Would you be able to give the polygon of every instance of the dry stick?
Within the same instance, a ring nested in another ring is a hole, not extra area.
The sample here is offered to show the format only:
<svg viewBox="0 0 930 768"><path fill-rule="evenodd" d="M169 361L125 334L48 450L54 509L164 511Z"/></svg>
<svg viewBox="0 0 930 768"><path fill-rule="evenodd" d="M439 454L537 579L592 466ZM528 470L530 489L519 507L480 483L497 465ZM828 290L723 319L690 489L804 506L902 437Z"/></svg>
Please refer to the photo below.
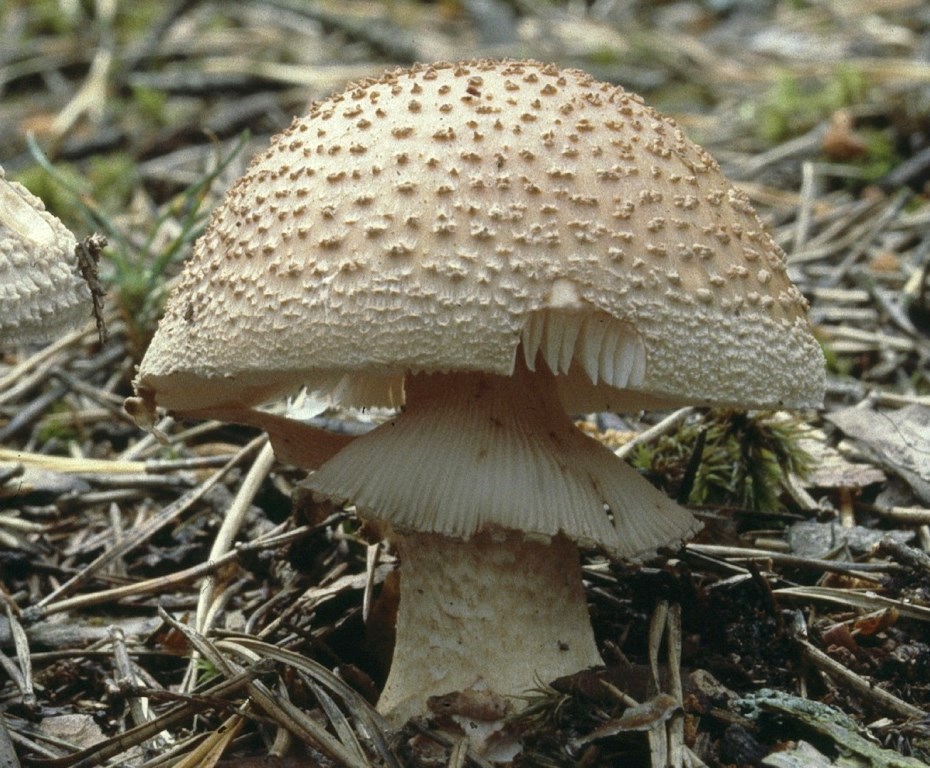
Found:
<svg viewBox="0 0 930 768"><path fill-rule="evenodd" d="M15 397L15 395L5 391L16 383L22 381L26 373L33 369L52 364L48 362L69 346L79 340L91 330L91 326L89 322L84 328L67 333L54 343L42 349L13 367L0 380L0 404L4 404Z"/></svg>
<svg viewBox="0 0 930 768"><path fill-rule="evenodd" d="M96 7L96 23L98 40L90 68L84 81L65 107L58 114L52 124L52 131L56 141L64 137L81 117L86 114L90 116L92 123L99 123L107 102L107 91L111 73L114 69L115 53L115 42L114 25L117 7L117 2L97 2Z"/></svg>
<svg viewBox="0 0 930 768"><path fill-rule="evenodd" d="M666 640L667 661L669 694L674 698L679 708L683 708L683 693L680 669L681 653L681 606L664 600L657 604L650 619L648 634L648 655L653 684L657 693L662 693L663 689L659 666L659 654L663 636ZM661 739L661 745L657 752L666 755L668 765L678 768L682 765L684 750L684 718L678 713L667 721L659 734L654 734L650 739L651 746L657 737Z"/></svg>
<svg viewBox="0 0 930 768"><path fill-rule="evenodd" d="M54 601L72 593L83 584L93 578L95 574L114 560L150 538L156 533L187 510L223 479L230 470L264 441L266 437L260 436L249 443L221 468L200 485L166 507L154 517L142 525L131 530L120 544L106 550L91 563L70 579L23 613L34 619L40 618Z"/></svg>
<svg viewBox="0 0 930 768"><path fill-rule="evenodd" d="M336 29L353 41L361 41L395 60L409 62L420 60L423 55L418 45L410 40L390 23L369 24L337 11L329 11L324 7L293 0L270 0L269 5L298 14L324 25Z"/></svg>
<svg viewBox="0 0 930 768"><path fill-rule="evenodd" d="M122 55L122 73L130 73L141 63L146 63L150 59L155 59L158 55L158 51L168 36L172 28L179 19L198 4L198 0L173 0L173 2L163 4L164 13L158 18L141 34L138 42L131 45Z"/></svg>
<svg viewBox="0 0 930 768"><path fill-rule="evenodd" d="M441 731L430 728L425 719L417 718L412 718L406 726L416 731L421 735L451 750L456 747L460 740ZM485 759L469 748L467 748L466 757L469 764L482 768L494 768L493 764Z"/></svg>
<svg viewBox="0 0 930 768"><path fill-rule="evenodd" d="M277 611L276 616L264 626L257 635L262 638L269 637L281 627L287 623L295 613L307 612L320 603L344 590L347 585L358 590L360 583L363 589L366 578L360 578L360 574L342 574L343 569L335 569L342 575L334 576L332 571L326 577L326 586L320 587L313 586L304 590L298 597L294 598L282 609ZM385 572L391 567L384 565L378 567ZM379 577L376 571L375 578Z"/></svg>
<svg viewBox="0 0 930 768"><path fill-rule="evenodd" d="M165 416L159 422L155 424L152 430L116 457L120 460L137 460L146 453L157 448L160 442L158 436L166 434L169 429L174 425L174 419L169 416Z"/></svg>
<svg viewBox="0 0 930 768"><path fill-rule="evenodd" d="M341 742L303 712L284 696L275 695L262 681L253 680L248 683L249 694L253 702L279 725L292 733L306 743L317 746L331 757L352 768L368 768L363 761L359 761ZM229 676L236 672L239 664L230 660L219 651L218 647L197 631L172 617L161 609L159 613L165 622L183 635L194 649L216 667L221 674ZM250 661L260 659L259 654L246 650L244 654Z"/></svg>
<svg viewBox="0 0 930 768"><path fill-rule="evenodd" d="M6 602L6 608L7 618L9 623L19 665L15 670L8 667L8 671L16 673L10 675L20 689L23 703L31 707L36 701L32 670L32 661L27 636L21 624L14 614L12 603Z"/></svg>
<svg viewBox="0 0 930 768"><path fill-rule="evenodd" d="M114 501L107 505L110 522L110 528L112 532L113 543L117 545L123 540L125 533L120 508ZM125 562L121 557L112 564L109 575L126 581L128 575Z"/></svg>
<svg viewBox="0 0 930 768"><path fill-rule="evenodd" d="M876 326L880 320L880 316L877 310L871 307L863 307L861 308L835 305L817 307L813 308L809 314L811 321L814 325L820 325L825 323L837 325L842 324L857 326Z"/></svg>
<svg viewBox="0 0 930 768"><path fill-rule="evenodd" d="M684 420L697 411L696 407L688 406L676 411L652 427L637 435L634 439L617 449L614 453L620 458L626 458L640 445L647 444L660 436L676 429Z"/></svg>
<svg viewBox="0 0 930 768"><path fill-rule="evenodd" d="M345 713L338 707L336 703L323 688L323 686L314 681L311 677L298 674L319 705L328 723L348 752L354 755L360 765L368 765L369 762L357 734Z"/></svg>
<svg viewBox="0 0 930 768"><path fill-rule="evenodd" d="M670 760L673 766L679 767L683 764L685 743L684 732L685 721L684 714L683 689L681 674L682 633L681 619L682 609L680 603L674 603L669 608L666 620L666 632L669 680L668 685L670 694L675 698L681 710L674 715L666 727L668 734Z"/></svg>
<svg viewBox="0 0 930 768"><path fill-rule="evenodd" d="M296 652L262 641L250 636L237 636L232 638L218 641L217 648L242 655L246 652L251 652L260 656L291 667L326 687L345 703L365 728L382 758L387 768L401 768L382 735L388 727L382 716L368 704L360 694L334 673L319 662Z"/></svg>
<svg viewBox="0 0 930 768"><path fill-rule="evenodd" d="M803 658L832 678L859 694L877 709L887 709L902 717L912 719L922 719L928 716L926 712L902 700L885 690L877 687L867 680L838 662L805 640L797 639Z"/></svg>
<svg viewBox="0 0 930 768"><path fill-rule="evenodd" d="M816 287L811 290L811 294L813 298L821 301L835 303L865 304L870 301L871 296L868 291L858 288L844 288L840 287L836 288Z"/></svg>
<svg viewBox="0 0 930 768"><path fill-rule="evenodd" d="M846 381L834 380L827 383L828 392L839 395L850 400L861 401L867 400L870 405L900 408L913 404L930 406L930 396L913 395L901 394L864 384L857 381Z"/></svg>
<svg viewBox="0 0 930 768"><path fill-rule="evenodd" d="M153 737L163 730L167 730L190 718L193 713L209 709L214 706L216 700L220 700L251 684L256 678L270 670L269 665L260 662L240 671L163 714L153 721L133 727L101 744L95 744L72 754L57 758L31 759L30 764L34 768L89 768L105 764L107 760L132 748L140 743Z"/></svg>
<svg viewBox="0 0 930 768"><path fill-rule="evenodd" d="M920 333L914 325L907 312L907 306L901 299L900 291L885 289L873 282L871 288L871 295L878 308L873 310L877 318L872 321L873 325L878 325L879 309L898 330L915 339L919 347L921 340Z"/></svg>
<svg viewBox="0 0 930 768"><path fill-rule="evenodd" d="M729 546L688 543L685 548L685 552L723 559L730 564L747 561L767 561L786 567L844 574L875 581L879 578L869 575L876 573L883 574L895 572L904 572L906 568L896 563L861 563L845 561L810 558L759 548L749 548Z"/></svg>
<svg viewBox="0 0 930 768"><path fill-rule="evenodd" d="M930 552L930 525L921 525L917 530L920 546L923 551Z"/></svg>
<svg viewBox="0 0 930 768"><path fill-rule="evenodd" d="M144 762L134 764L134 768L179 768L179 760L183 760L187 755L191 754L210 738L210 734L199 731L195 733L193 728L185 728L185 733L176 743L153 755L148 755ZM222 702L216 702L216 712L238 710L233 704L226 704ZM116 763L108 763L109 768L115 768ZM118 768L123 768L121 763Z"/></svg>
<svg viewBox="0 0 930 768"><path fill-rule="evenodd" d="M137 596L152 594L162 594L179 586L213 573L225 565L238 559L240 551L233 551L218 559L209 561L172 574L105 590L99 590L86 594L49 603L41 607L40 613L42 617L71 610L75 610ZM32 612L27 610L28 616L32 619Z"/></svg>
<svg viewBox="0 0 930 768"><path fill-rule="evenodd" d="M792 265L819 261L846 251L856 246L870 231L874 217L871 212L880 204L871 200L862 200L845 205L841 210L845 211L846 215L829 225L821 232L807 242L804 249L792 253L791 260ZM836 285L821 288L825 290L836 289ZM860 217L864 220L859 222Z"/></svg>
<svg viewBox="0 0 930 768"><path fill-rule="evenodd" d="M456 741L450 750L447 768L464 768L466 763L469 740L465 735Z"/></svg>
<svg viewBox="0 0 930 768"><path fill-rule="evenodd" d="M0 431L0 443L27 426L43 411L50 405L68 393L71 389L68 382L61 375L61 383L36 398L30 403L18 409L17 413ZM84 371L85 375L89 375L106 367L124 354L120 347L113 348L95 357ZM57 366L51 363L46 374L53 375Z"/></svg>
<svg viewBox="0 0 930 768"><path fill-rule="evenodd" d="M0 766L7 768L19 768L20 765L12 739L6 725L4 715L0 712Z"/></svg>
<svg viewBox="0 0 930 768"><path fill-rule="evenodd" d="M903 352L913 352L917 343L914 340L877 332L868 331L858 328L846 326L830 327L829 332L833 338L857 342L865 348L886 349Z"/></svg>
<svg viewBox="0 0 930 768"><path fill-rule="evenodd" d="M900 522L912 525L930 525L930 509L918 507L888 507L873 505L869 505L867 509L889 519Z"/></svg>
<svg viewBox="0 0 930 768"><path fill-rule="evenodd" d="M28 688L24 677L20 669L13 660L8 657L1 649L0 652L0 669L6 672L8 678L21 693L21 696L25 701Z"/></svg>
<svg viewBox="0 0 930 768"><path fill-rule="evenodd" d="M59 384L49 389L36 397L30 402L17 409L14 416L0 429L0 443L5 442L26 427L56 402L63 398L68 392L67 385Z"/></svg>
<svg viewBox="0 0 930 768"><path fill-rule="evenodd" d="M19 510L10 510L0 513L0 529L5 529L24 534L41 534L46 531L46 525L19 518ZM6 480L20 475L14 471ZM3 485L2 479L0 479L0 486Z"/></svg>
<svg viewBox="0 0 930 768"><path fill-rule="evenodd" d="M270 758L282 758L290 752L293 742L293 737L290 732L282 728L277 728L272 741L267 750L267 753Z"/></svg>
<svg viewBox="0 0 930 768"><path fill-rule="evenodd" d="M930 610L927 606L898 599L889 598L871 591L854 590L843 588L816 586L800 586L798 587L784 587L773 590L773 595L778 599L817 601L841 606L847 609L858 609L870 611L876 611L884 609L895 609L901 616L930 623Z"/></svg>
<svg viewBox="0 0 930 768"><path fill-rule="evenodd" d="M119 600L128 597L151 594L162 594L178 586L216 572L226 565L237 560L243 552L276 548L304 535L308 529L303 528L281 535L273 535L240 545L223 556L172 574L122 586L65 599L44 606L41 612L43 616L63 611L72 610Z"/></svg>
<svg viewBox="0 0 930 768"><path fill-rule="evenodd" d="M74 424L85 426L105 422L112 425L114 413L114 408L108 408L87 406L65 412L55 412L42 415L38 425L39 429L49 428L55 430L66 428Z"/></svg>
<svg viewBox="0 0 930 768"><path fill-rule="evenodd" d="M243 714L237 713L228 718L204 740L180 760L174 764L172 768L211 768L215 766L229 745L240 732L245 721Z"/></svg>
<svg viewBox="0 0 930 768"><path fill-rule="evenodd" d="M870 393L873 398L873 403L880 406L899 407L903 407L914 404L926 406L930 407L930 396L926 396L902 394L887 391L879 389L873 389Z"/></svg>
<svg viewBox="0 0 930 768"><path fill-rule="evenodd" d="M199 456L177 459L149 459L145 461L146 472L150 474L160 474L178 471L210 468L220 466L233 457L233 453Z"/></svg>
<svg viewBox="0 0 930 768"><path fill-rule="evenodd" d="M136 690L140 683L126 645L124 631L113 626L110 630L110 641L114 666L116 671L116 684L122 688L129 687ZM155 719L149 705L150 699L145 696L132 695L128 697L131 716L134 725L143 725ZM172 740L171 735L166 732L153 738L146 746L150 749L161 752Z"/></svg>
<svg viewBox="0 0 930 768"><path fill-rule="evenodd" d="M802 182L800 194L801 198L798 209L792 253L802 252L808 239L811 222L811 213L814 201L817 196L817 179L812 161L804 161L802 165Z"/></svg>
<svg viewBox="0 0 930 768"><path fill-rule="evenodd" d="M265 442L243 481L233 501L227 510L220 528L214 540L209 556L209 562L216 562L226 557L229 553L241 528L245 515L274 463L275 459L273 450L267 436L263 435ZM208 574L201 587L193 625L197 632L204 634L211 628L221 608L221 601L214 600L216 584L215 569ZM181 689L186 690L195 683L200 659L198 653L192 653Z"/></svg>
<svg viewBox="0 0 930 768"><path fill-rule="evenodd" d="M806 134L778 145L762 153L748 157L730 169L729 177L738 181L755 177L767 167L773 164L797 157L807 156L820 147L826 130L826 125L818 125Z"/></svg>
<svg viewBox="0 0 930 768"><path fill-rule="evenodd" d="M267 436L263 435L264 444L244 479L236 495L225 514L220 528L215 537L209 556L210 561L218 560L229 553L242 526L246 513L273 465L275 458L271 445L267 440ZM205 579L201 588L193 627L199 632L205 633L210 629L216 618L215 608L212 604L216 585L215 579L212 574Z"/></svg>
<svg viewBox="0 0 930 768"><path fill-rule="evenodd" d="M366 577L363 595L362 610L362 617L366 627L371 609L375 584L375 575L380 555L381 547L380 542L367 546L366 555Z"/></svg>
<svg viewBox="0 0 930 768"><path fill-rule="evenodd" d="M828 287L835 287L843 281L850 270L866 251L876 238L898 215L911 196L909 192L905 191L897 195L893 201L877 216L877 221L869 227L867 232L850 251L840 264L832 270L822 284Z"/></svg>
<svg viewBox="0 0 930 768"><path fill-rule="evenodd" d="M880 205L880 201L871 199L851 199L847 196L821 195L811 213L811 226L818 230L806 243L804 251L828 247L857 223L870 211ZM815 172L818 167L815 163L811 170ZM793 227L793 224L785 224L785 228ZM799 195L798 203L802 202Z"/></svg>
<svg viewBox="0 0 930 768"><path fill-rule="evenodd" d="M887 536L881 540L879 548L879 554L889 555L907 566L920 569L926 573L930 573L930 555L923 551L895 541L892 537Z"/></svg>
<svg viewBox="0 0 930 768"><path fill-rule="evenodd" d="M33 355L10 369L0 380L0 404L6 404L16 400L29 390L46 381L52 368L59 364L59 359L68 347L79 341L89 341L93 328L88 323L83 328L70 332L52 344L41 349ZM83 371L84 376L108 367L125 356L124 348L120 345L114 345L90 359ZM73 350L74 354L78 354L78 350Z"/></svg>
<svg viewBox="0 0 930 768"><path fill-rule="evenodd" d="M116 476L111 476L104 471L100 475L93 478L94 484L103 487L115 488L119 490L137 489L178 489L187 490L196 484L189 476L177 474L151 474L147 472L138 474L129 472ZM220 466L230 459L229 454L224 459L213 466ZM76 498L83 498L83 495L77 495Z"/></svg>
<svg viewBox="0 0 930 768"><path fill-rule="evenodd" d="M669 606L668 600L662 600L657 603L650 618L648 633L648 656L653 685L657 694L663 691L659 666L659 657L662 639L665 633Z"/></svg>
<svg viewBox="0 0 930 768"><path fill-rule="evenodd" d="M182 446L191 444L195 438L202 436L228 425L229 424L216 420L207 420L172 434L166 434L166 429L174 424L174 420L167 416L151 428L151 433L142 438L137 445L140 450L135 450L136 446L119 455L120 459L127 458L138 459L152 452L165 446Z"/></svg>
<svg viewBox="0 0 930 768"><path fill-rule="evenodd" d="M104 407L111 413L118 412L124 419L128 416L122 410L123 397L104 391L62 368L61 365L53 365L50 371L51 378L60 379L72 391L82 395ZM124 348L118 347L116 352L99 356L103 365L93 365L93 371L104 367L114 358L119 358L126 354Z"/></svg>

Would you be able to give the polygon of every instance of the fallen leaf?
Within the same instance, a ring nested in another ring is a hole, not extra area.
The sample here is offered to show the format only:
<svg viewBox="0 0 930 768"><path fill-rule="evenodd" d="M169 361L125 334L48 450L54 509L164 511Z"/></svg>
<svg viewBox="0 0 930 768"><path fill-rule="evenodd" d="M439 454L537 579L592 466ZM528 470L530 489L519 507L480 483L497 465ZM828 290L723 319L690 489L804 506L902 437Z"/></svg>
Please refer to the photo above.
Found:
<svg viewBox="0 0 930 768"><path fill-rule="evenodd" d="M853 407L825 416L849 437L853 439L884 467L900 475L924 503L930 504L930 407L914 404L896 411L875 411Z"/></svg>

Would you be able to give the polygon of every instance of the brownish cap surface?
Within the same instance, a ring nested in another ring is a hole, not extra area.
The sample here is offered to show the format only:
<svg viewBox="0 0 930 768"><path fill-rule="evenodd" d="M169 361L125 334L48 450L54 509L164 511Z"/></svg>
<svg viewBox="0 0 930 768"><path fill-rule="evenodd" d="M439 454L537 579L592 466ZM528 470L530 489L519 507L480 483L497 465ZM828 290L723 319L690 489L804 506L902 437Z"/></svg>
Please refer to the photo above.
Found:
<svg viewBox="0 0 930 768"><path fill-rule="evenodd" d="M44 203L19 183L7 180L0 167L0 307L0 345L47 341L89 320L92 305L89 290L78 270L75 252L76 239L57 218L45 210Z"/></svg>
<svg viewBox="0 0 930 768"><path fill-rule="evenodd" d="M747 406L813 407L823 398L823 357L805 315L805 301L786 275L783 257L743 195L731 188L710 156L634 95L582 73L531 62L474 62L399 69L321 101L276 138L234 187L200 239L141 367L136 384L146 403L181 411L256 404L305 384L357 404L399 403L405 372L475 370L510 375L520 343L531 369L539 353L561 377L563 400L571 410L618 409L685 402Z"/></svg>

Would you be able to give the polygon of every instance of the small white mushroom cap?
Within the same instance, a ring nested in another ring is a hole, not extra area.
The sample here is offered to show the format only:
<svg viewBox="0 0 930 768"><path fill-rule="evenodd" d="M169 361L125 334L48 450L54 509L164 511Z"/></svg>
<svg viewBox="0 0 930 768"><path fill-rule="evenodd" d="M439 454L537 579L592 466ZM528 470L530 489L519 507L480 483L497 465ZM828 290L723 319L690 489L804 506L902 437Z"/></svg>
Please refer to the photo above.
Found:
<svg viewBox="0 0 930 768"><path fill-rule="evenodd" d="M805 314L806 302L786 274L785 259L742 194L725 181L712 157L634 95L580 72L532 62L473 61L397 70L320 101L274 140L230 192L198 243L135 381L147 409L159 405L178 412L242 410L305 385L358 405L401 404L404 374L465 369L510 376L520 342L530 368L541 355L559 378L563 402L570 411L613 410L687 403L757 407L808 407L822 401L824 361Z"/></svg>
<svg viewBox="0 0 930 768"><path fill-rule="evenodd" d="M43 202L20 184L6 179L4 171L0 167L0 308L0 345L45 342L79 326L90 318L92 304L89 289L78 270L75 249L77 242L72 233L54 216L46 210Z"/></svg>

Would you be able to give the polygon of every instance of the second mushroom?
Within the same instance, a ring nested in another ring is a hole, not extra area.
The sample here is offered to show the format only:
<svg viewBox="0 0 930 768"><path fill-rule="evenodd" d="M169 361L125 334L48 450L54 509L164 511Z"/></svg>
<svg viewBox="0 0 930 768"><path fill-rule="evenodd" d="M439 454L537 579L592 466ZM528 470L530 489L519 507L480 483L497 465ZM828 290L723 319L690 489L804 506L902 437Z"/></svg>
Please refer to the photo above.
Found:
<svg viewBox="0 0 930 768"><path fill-rule="evenodd" d="M266 426L281 453L315 469L306 482L318 497L352 505L394 543L401 560L401 588L395 652L379 708L397 722L425 712L428 697L471 688L515 698L536 684L601 663L585 605L578 546L595 547L618 559L639 559L693 536L700 524L600 444L579 431L568 414L693 404L793 408L815 406L823 397L823 358L805 316L805 301L786 275L784 259L745 198L726 182L712 158L636 96L577 71L525 61L476 61L396 70L321 101L274 140L231 191L198 244L139 371L131 410L144 420L158 404L182 416L209 416ZM395 417L361 439L317 441L318 433L267 415L258 406L302 385L353 406L401 406Z"/></svg>

